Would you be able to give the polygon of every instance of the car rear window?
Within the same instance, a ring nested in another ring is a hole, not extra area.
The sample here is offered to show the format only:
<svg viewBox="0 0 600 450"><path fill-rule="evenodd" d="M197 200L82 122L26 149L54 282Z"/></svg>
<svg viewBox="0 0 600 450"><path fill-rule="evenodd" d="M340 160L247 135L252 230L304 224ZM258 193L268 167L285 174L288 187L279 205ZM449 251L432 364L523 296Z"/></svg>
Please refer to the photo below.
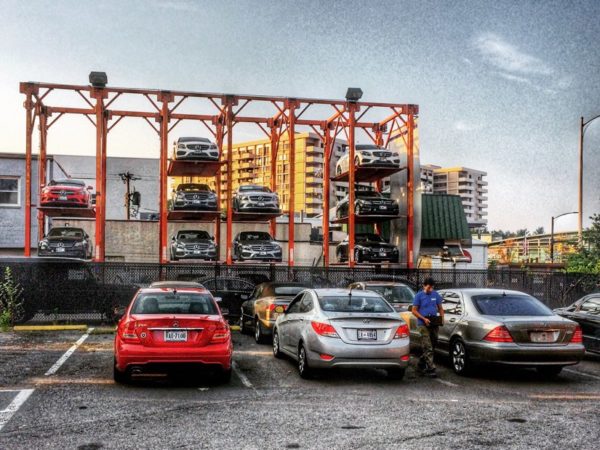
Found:
<svg viewBox="0 0 600 450"><path fill-rule="evenodd" d="M390 303L412 303L414 299L415 293L410 287L406 286L372 286L366 286L366 289L377 293Z"/></svg>
<svg viewBox="0 0 600 450"><path fill-rule="evenodd" d="M484 315L499 316L549 316L554 315L552 311L538 300L528 295L511 295L495 294L493 295L478 295L472 297L472 301L479 312Z"/></svg>
<svg viewBox="0 0 600 450"><path fill-rule="evenodd" d="M303 290L307 288L303 286L278 286L274 288L274 294L278 296L294 296L301 292Z"/></svg>
<svg viewBox="0 0 600 450"><path fill-rule="evenodd" d="M180 315L195 314L218 315L219 313L214 301L211 296L207 294L191 293L153 293L142 293L136 299L131 312L133 314L176 314Z"/></svg>
<svg viewBox="0 0 600 450"><path fill-rule="evenodd" d="M346 312L350 313L357 312L370 312L385 313L394 312L393 308L382 298L378 296L366 296L353 293L352 295L338 296L327 296L319 298L319 303L322 310L328 312Z"/></svg>

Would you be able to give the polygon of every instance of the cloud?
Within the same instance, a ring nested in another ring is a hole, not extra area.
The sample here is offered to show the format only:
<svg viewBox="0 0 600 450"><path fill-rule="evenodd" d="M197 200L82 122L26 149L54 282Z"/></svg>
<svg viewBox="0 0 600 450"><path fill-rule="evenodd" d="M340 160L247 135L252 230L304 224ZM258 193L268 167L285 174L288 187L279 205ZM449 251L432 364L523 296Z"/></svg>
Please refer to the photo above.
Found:
<svg viewBox="0 0 600 450"><path fill-rule="evenodd" d="M481 128L481 125L466 122L462 120L458 120L453 124L453 128L457 131L464 132L473 131L477 130Z"/></svg>
<svg viewBox="0 0 600 450"><path fill-rule="evenodd" d="M549 93L554 93L569 88L572 83L572 77L568 75L559 73L549 64L537 56L527 53L516 46L508 42L502 37L493 33L482 33L474 38L474 45L483 63L494 68L492 72L506 80L528 86L537 90Z"/></svg>

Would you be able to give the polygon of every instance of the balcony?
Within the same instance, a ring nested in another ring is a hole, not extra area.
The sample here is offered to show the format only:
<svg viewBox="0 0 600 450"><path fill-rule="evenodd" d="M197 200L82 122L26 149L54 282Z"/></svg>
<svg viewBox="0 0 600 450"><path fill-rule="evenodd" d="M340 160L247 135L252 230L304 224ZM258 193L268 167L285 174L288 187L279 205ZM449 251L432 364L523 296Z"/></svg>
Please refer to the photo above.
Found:
<svg viewBox="0 0 600 450"><path fill-rule="evenodd" d="M323 193L323 189L320 187L315 187L311 186L306 188L306 193L311 194L321 194Z"/></svg>
<svg viewBox="0 0 600 450"><path fill-rule="evenodd" d="M321 155L307 155L306 158L306 163L309 164L323 164L324 160L323 156Z"/></svg>
<svg viewBox="0 0 600 450"><path fill-rule="evenodd" d="M488 184L488 182L483 180L477 180L477 184L480 186L487 186Z"/></svg>

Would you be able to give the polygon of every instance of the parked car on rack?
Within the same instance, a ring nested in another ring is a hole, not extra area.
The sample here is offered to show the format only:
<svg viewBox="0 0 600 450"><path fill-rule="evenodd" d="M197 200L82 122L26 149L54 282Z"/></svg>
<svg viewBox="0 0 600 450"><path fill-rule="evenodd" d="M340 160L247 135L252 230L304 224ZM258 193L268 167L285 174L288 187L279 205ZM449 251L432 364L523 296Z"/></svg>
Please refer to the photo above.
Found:
<svg viewBox="0 0 600 450"><path fill-rule="evenodd" d="M382 237L372 233L355 233L354 259L356 263L369 262L388 262L397 263L399 260L399 252L397 247L386 242ZM337 245L336 250L336 254L338 262L348 262L348 235L344 240Z"/></svg>
<svg viewBox="0 0 600 450"><path fill-rule="evenodd" d="M577 364L584 356L581 329L577 323L559 316L534 297L521 292L498 289L447 289L439 292L443 299L443 306L445 313L445 324L439 328L439 337L436 351L448 355L453 369L458 374L468 374L476 364L496 364L514 367L523 367L536 368L541 374L549 376L558 375L564 366Z"/></svg>
<svg viewBox="0 0 600 450"><path fill-rule="evenodd" d="M174 144L174 158L177 160L198 160L219 161L219 150L216 144L208 139L203 137L180 137Z"/></svg>
<svg viewBox="0 0 600 450"><path fill-rule="evenodd" d="M355 214L359 216L399 216L399 206L397 202L389 198L383 196L382 194L375 191L357 191L355 194ZM349 216L349 197L347 194L343 199L338 202L336 210L336 218L341 219Z"/></svg>
<svg viewBox="0 0 600 450"><path fill-rule="evenodd" d="M91 204L90 200L91 196L89 191L93 189L92 185L87 187L85 181L76 179L57 179L49 182L48 185L42 187L40 195L40 206L45 207L77 207L88 208Z"/></svg>
<svg viewBox="0 0 600 450"><path fill-rule="evenodd" d="M403 283L388 281L362 281L351 283L348 287L349 289L356 290L368 290L376 293L380 295L393 306L396 311L402 313L410 310L412 306L415 294L412 288Z"/></svg>
<svg viewBox="0 0 600 450"><path fill-rule="evenodd" d="M171 260L176 261L180 259L201 259L213 261L217 259L217 248L212 236L207 232L202 230L179 230L176 236L172 237L171 247L170 252Z"/></svg>
<svg viewBox="0 0 600 450"><path fill-rule="evenodd" d="M174 192L175 196L173 204L173 210L215 211L218 209L217 202L217 195L212 191L208 185L195 183L185 183L183 184L179 184Z"/></svg>
<svg viewBox="0 0 600 450"><path fill-rule="evenodd" d="M347 289L307 289L296 296L285 312L277 318L273 332L273 353L275 357L287 356L295 360L301 377L309 378L315 369L355 367L386 369L390 377L402 380L409 360L409 332L406 325L389 304L378 294L368 291L351 291Z"/></svg>
<svg viewBox="0 0 600 450"><path fill-rule="evenodd" d="M257 343L264 343L267 339L271 337L273 327L278 316L283 313L289 304L298 293L309 287L306 283L284 283L266 282L256 286L252 294L241 304L240 326L241 332L246 334L253 330L255 339Z"/></svg>
<svg viewBox="0 0 600 450"><path fill-rule="evenodd" d="M234 192L233 199L233 210L237 212L279 212L279 202L278 195L272 192L268 187L256 185L242 185Z"/></svg>
<svg viewBox="0 0 600 450"><path fill-rule="evenodd" d="M600 353L600 292L596 292L583 297L568 307L555 309L554 312L561 316L574 321L580 325L583 337L583 343L587 351L596 353Z"/></svg>
<svg viewBox="0 0 600 450"><path fill-rule="evenodd" d="M355 167L389 167L400 166L401 158L398 152L390 150L371 144L360 144L355 146ZM347 148L345 152L338 160L336 166L336 175L340 175L349 171L349 152Z"/></svg>
<svg viewBox="0 0 600 450"><path fill-rule="evenodd" d="M269 261L282 262L282 248L280 244L274 240L268 232L256 231L245 231L237 234L234 239L233 246L234 258L240 261L248 260Z"/></svg>
<svg viewBox="0 0 600 450"><path fill-rule="evenodd" d="M54 227L38 242L38 256L42 257L53 256L86 259L91 259L92 255L92 243L88 234L82 228L68 227Z"/></svg>
<svg viewBox="0 0 600 450"><path fill-rule="evenodd" d="M220 371L224 380L229 381L231 374L231 365L233 348L230 329L211 293L204 288L149 288L138 290L127 310L119 322L115 337L113 374L116 382L128 382L131 375L146 373L163 372L172 368L195 366Z"/></svg>

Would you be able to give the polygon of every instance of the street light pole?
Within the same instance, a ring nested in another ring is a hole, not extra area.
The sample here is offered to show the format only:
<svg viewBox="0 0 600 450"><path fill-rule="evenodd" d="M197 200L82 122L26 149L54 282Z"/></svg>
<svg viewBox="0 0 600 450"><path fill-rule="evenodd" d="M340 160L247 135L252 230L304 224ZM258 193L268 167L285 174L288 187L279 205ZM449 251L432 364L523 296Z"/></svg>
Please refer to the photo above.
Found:
<svg viewBox="0 0 600 450"><path fill-rule="evenodd" d="M580 210L576 212L569 212L561 214L557 216L552 216L551 221L551 226L550 247L550 254L551 262L554 263L554 225L555 219L559 218L566 215L575 214L579 214Z"/></svg>
<svg viewBox="0 0 600 450"><path fill-rule="evenodd" d="M593 121L600 118L600 115L598 115L585 122L584 117L580 117L579 155L579 168L578 191L578 243L581 247L583 243L583 195L583 160L584 138L584 134L587 126Z"/></svg>

